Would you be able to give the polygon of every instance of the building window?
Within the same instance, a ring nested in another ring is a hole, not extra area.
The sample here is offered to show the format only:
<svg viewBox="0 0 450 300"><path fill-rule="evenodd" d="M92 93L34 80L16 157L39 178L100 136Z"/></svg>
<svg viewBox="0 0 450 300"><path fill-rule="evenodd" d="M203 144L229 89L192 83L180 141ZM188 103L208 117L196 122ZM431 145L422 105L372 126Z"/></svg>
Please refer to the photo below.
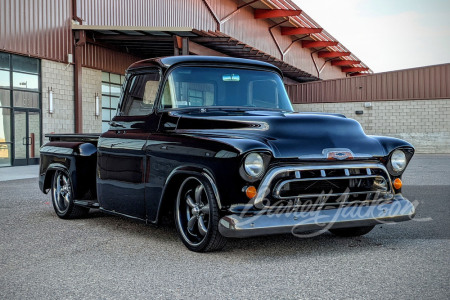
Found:
<svg viewBox="0 0 450 300"><path fill-rule="evenodd" d="M5 166L35 164L39 162L39 150L42 141L41 134L41 103L40 70L40 60L28 57L16 55L0 52L0 167Z"/></svg>
<svg viewBox="0 0 450 300"><path fill-rule="evenodd" d="M111 73L106 72L102 72L102 132L108 131L109 127L109 123L115 115L119 101L120 94L122 85L125 77L122 75Z"/></svg>

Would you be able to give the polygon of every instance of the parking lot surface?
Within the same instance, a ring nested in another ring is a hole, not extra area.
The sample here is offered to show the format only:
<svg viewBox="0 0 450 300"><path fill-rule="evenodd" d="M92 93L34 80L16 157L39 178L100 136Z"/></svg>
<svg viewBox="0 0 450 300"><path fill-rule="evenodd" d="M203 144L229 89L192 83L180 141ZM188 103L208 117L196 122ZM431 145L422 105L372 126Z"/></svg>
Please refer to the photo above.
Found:
<svg viewBox="0 0 450 300"><path fill-rule="evenodd" d="M338 238L328 233L307 239L289 235L262 237L230 241L222 252L202 254L189 252L179 240L174 226L166 225L157 228L129 220L92 211L87 219L65 220L58 219L52 208L50 196L39 192L37 178L5 181L0 182L0 299L185 299L194 297L201 299L276 299L295 299L330 298L337 299L450 299L450 155L415 155L404 177L404 195L417 204L417 214L415 220L392 225L379 225L368 235L357 238Z"/></svg>

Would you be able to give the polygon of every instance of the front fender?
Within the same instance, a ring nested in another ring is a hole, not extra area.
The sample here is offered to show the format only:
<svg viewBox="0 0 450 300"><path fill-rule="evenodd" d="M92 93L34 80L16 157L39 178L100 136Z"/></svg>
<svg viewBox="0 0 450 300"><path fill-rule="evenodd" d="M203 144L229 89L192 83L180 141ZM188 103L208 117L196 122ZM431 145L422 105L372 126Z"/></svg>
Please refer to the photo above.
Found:
<svg viewBox="0 0 450 300"><path fill-rule="evenodd" d="M172 203L170 203L171 199L175 198L178 191L176 188L182 179L189 175L193 175L205 178L211 185L219 208L220 210L222 207L219 192L213 175L211 171L206 168L202 166L192 165L186 165L184 166L180 166L176 168L170 173L165 182L163 190L160 198L156 216L155 223L159 220L161 215L165 212L170 209Z"/></svg>
<svg viewBox="0 0 450 300"><path fill-rule="evenodd" d="M413 145L403 140L397 138L382 136L369 136L373 139L377 140L384 150L385 154L385 156L387 156L394 150L400 148L409 148L414 149Z"/></svg>

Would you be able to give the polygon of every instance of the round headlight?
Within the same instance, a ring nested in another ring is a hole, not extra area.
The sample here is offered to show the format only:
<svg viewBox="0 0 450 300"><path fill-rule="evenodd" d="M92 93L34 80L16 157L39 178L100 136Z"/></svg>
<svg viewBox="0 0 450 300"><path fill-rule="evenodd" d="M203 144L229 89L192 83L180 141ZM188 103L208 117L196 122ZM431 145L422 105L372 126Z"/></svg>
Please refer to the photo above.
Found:
<svg viewBox="0 0 450 300"><path fill-rule="evenodd" d="M260 154L256 153L251 153L245 158L244 165L245 172L251 177L258 177L263 174L264 168L264 163L263 159Z"/></svg>
<svg viewBox="0 0 450 300"><path fill-rule="evenodd" d="M407 162L406 156L404 152L400 150L396 150L392 153L391 158L391 163L393 171L398 172L400 172L404 170L406 166Z"/></svg>

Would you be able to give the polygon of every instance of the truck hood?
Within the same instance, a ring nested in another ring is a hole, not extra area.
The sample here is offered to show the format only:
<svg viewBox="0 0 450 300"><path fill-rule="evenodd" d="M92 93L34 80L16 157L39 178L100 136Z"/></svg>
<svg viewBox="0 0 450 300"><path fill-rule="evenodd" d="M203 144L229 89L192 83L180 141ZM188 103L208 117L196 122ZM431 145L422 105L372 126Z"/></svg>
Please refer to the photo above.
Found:
<svg viewBox="0 0 450 300"><path fill-rule="evenodd" d="M348 149L353 153L355 158L380 157L387 155L385 148L381 145L377 139L366 135L358 122L336 114L294 113L284 113L276 111L247 111L245 112L209 112L171 113L172 118L176 118L176 131L182 134L198 135L211 139L218 139L222 142L233 143L229 140L249 139L253 141L258 141L266 145L276 158L323 158L327 151L331 149Z"/></svg>

